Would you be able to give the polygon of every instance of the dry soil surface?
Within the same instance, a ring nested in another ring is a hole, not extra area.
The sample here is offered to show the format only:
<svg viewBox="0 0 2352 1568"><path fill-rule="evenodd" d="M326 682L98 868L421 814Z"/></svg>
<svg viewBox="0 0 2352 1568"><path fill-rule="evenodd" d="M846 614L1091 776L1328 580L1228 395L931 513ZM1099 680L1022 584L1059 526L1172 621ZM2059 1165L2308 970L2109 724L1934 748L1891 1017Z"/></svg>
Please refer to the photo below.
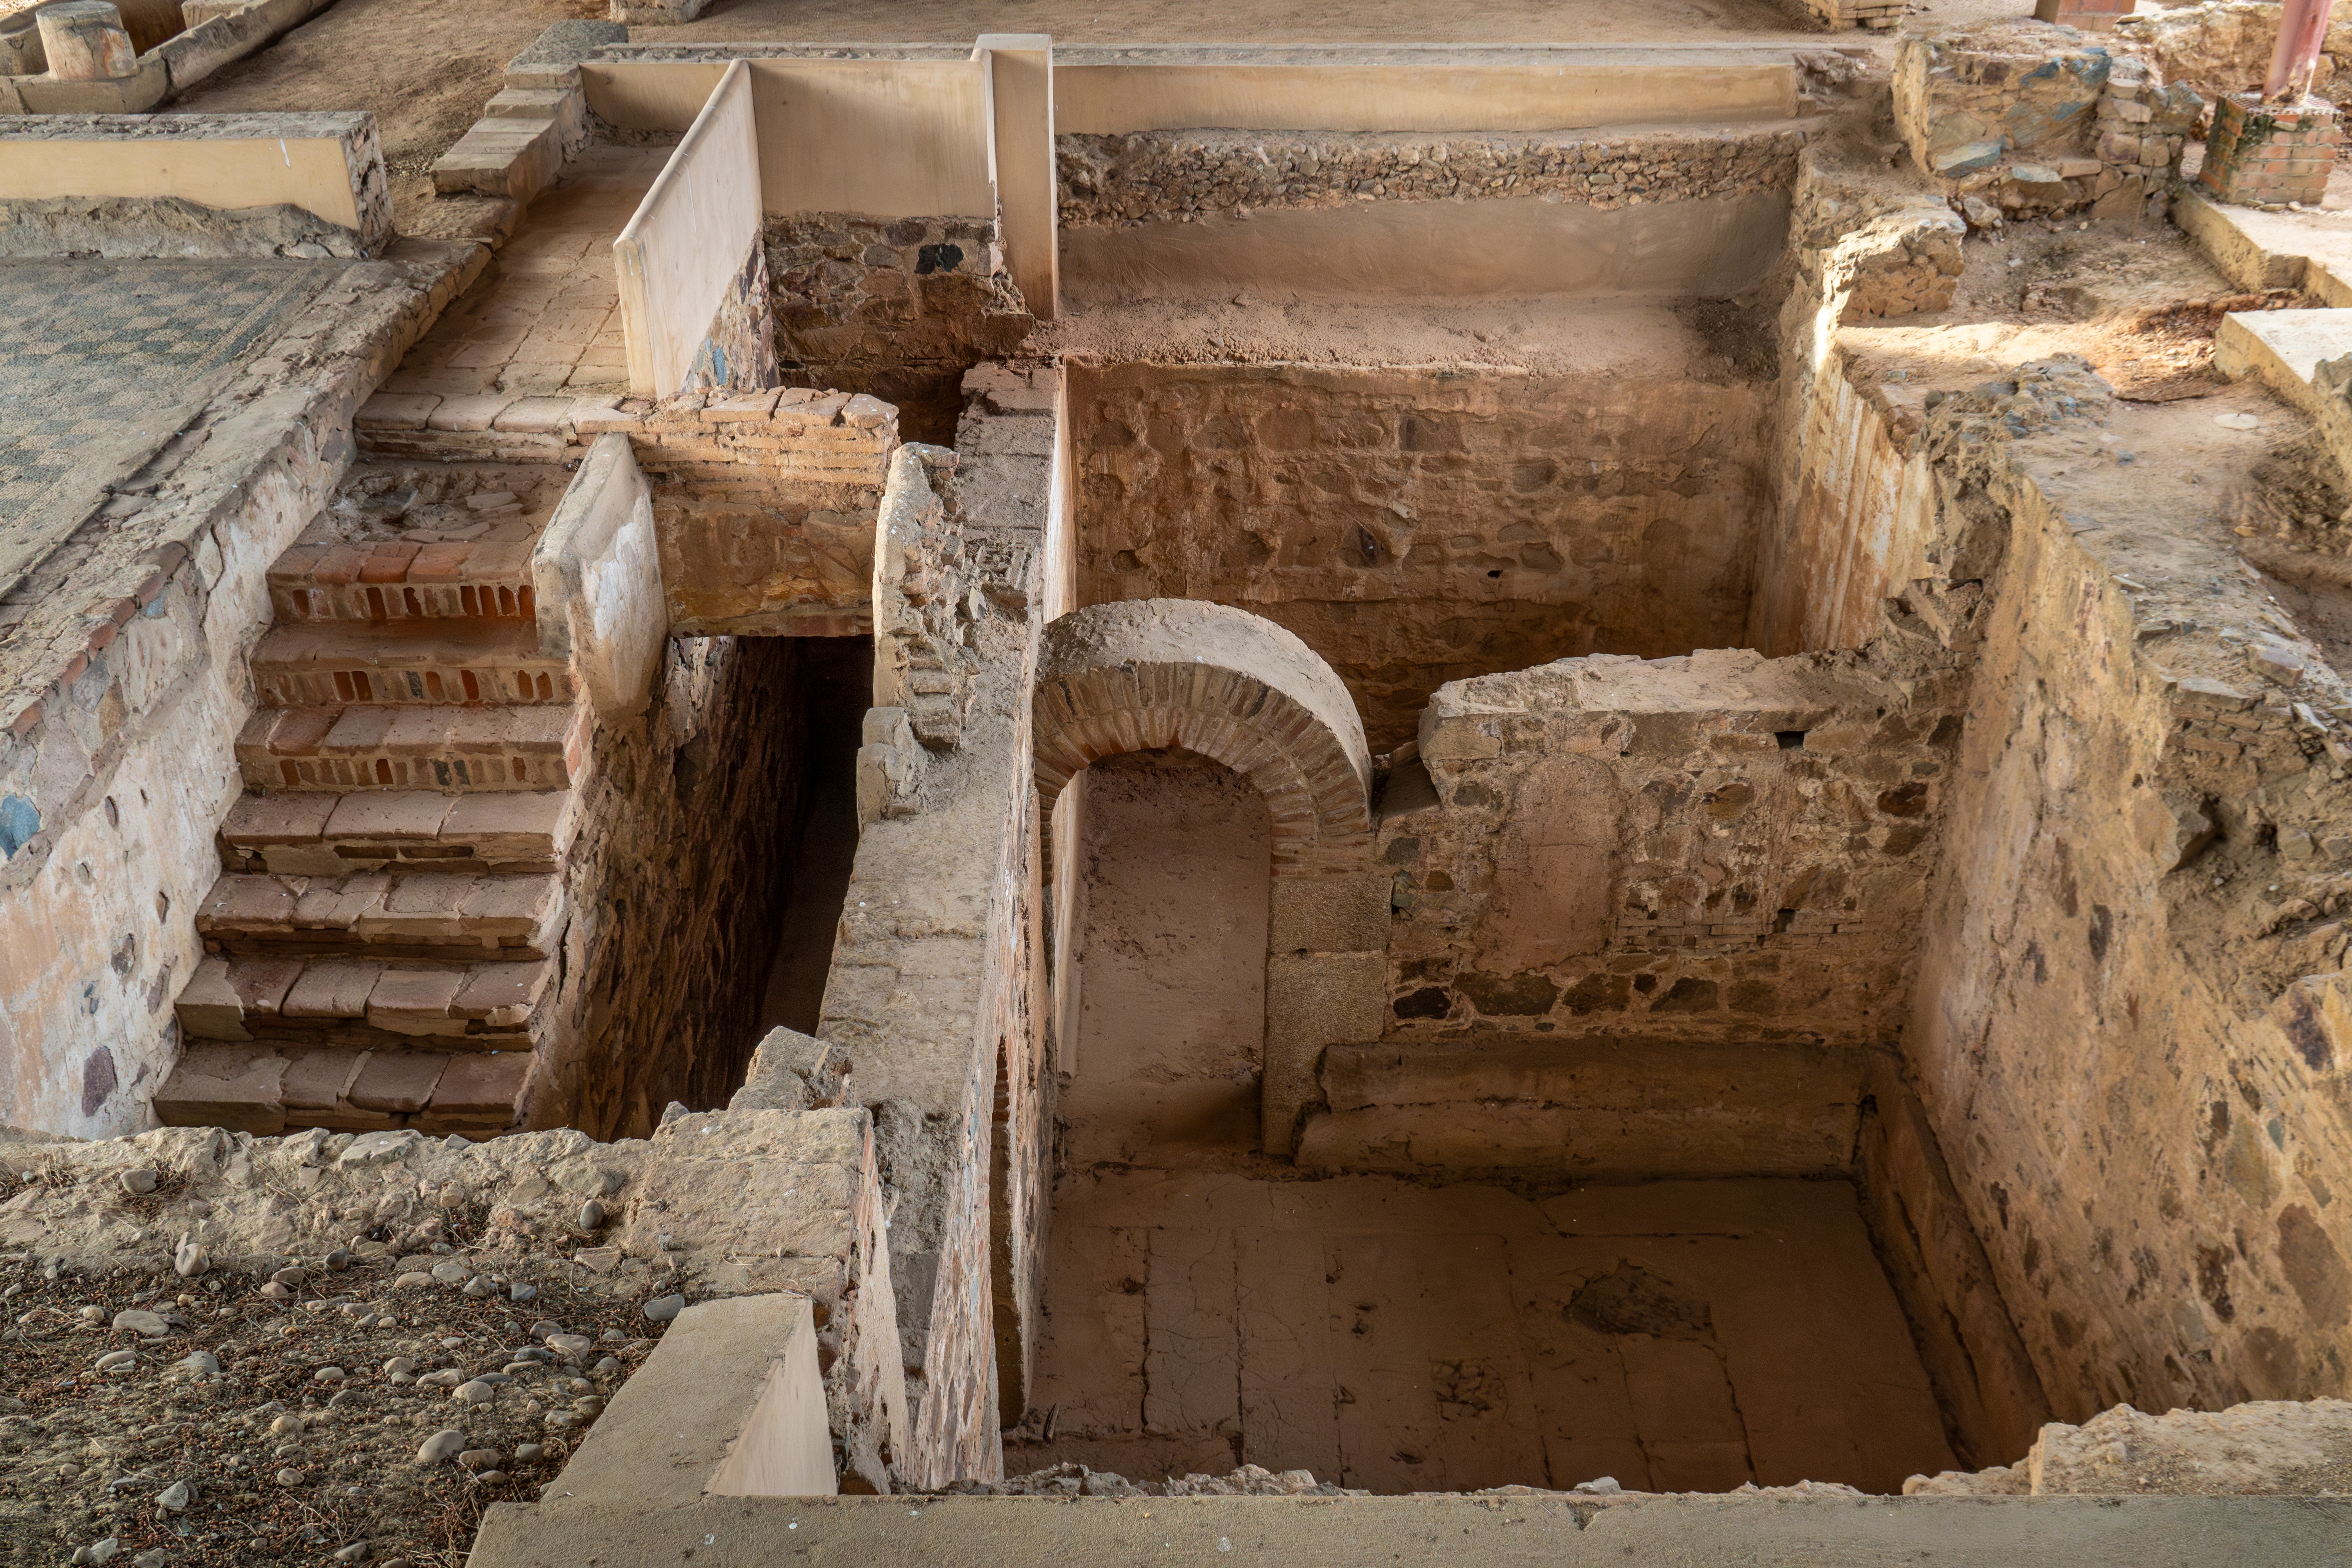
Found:
<svg viewBox="0 0 2352 1568"><path fill-rule="evenodd" d="M443 1240L404 1258L288 1259L281 1300L265 1279L216 1268L191 1279L138 1269L52 1277L26 1261L6 1268L0 1363L0 1563L15 1568L112 1561L121 1568L228 1568L228 1564L353 1563L458 1568L488 1502L533 1500L662 1331L635 1302L571 1289L563 1264L488 1260L465 1247L468 1220L453 1217ZM169 1172L147 1202L159 1212L173 1200ZM446 1454L422 1464L421 1447L443 1432Z"/></svg>
<svg viewBox="0 0 2352 1568"><path fill-rule="evenodd" d="M432 200L428 168L481 114L489 98L500 89L503 67L556 21L604 16L601 0L505 0L488 5L459 0L341 0L266 50L226 68L170 105L173 112L367 110L374 114L392 181L395 216L404 231L413 229L416 206Z"/></svg>

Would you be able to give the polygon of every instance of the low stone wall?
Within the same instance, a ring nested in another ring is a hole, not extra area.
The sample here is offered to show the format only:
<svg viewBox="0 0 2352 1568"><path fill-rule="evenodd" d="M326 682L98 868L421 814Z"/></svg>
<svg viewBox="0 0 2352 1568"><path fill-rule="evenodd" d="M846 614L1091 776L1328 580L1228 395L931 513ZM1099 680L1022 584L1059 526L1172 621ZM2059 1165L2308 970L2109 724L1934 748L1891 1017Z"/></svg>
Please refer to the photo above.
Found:
<svg viewBox="0 0 2352 1568"><path fill-rule="evenodd" d="M2178 172L2182 148L2205 109L2201 97L2184 86L2165 86L2143 61L2120 58L2073 28L2019 19L1952 33L1908 37L1900 47L1895 71L1895 121L1917 168L1967 213L1972 227L1997 226L2005 214L2062 212L2091 207L2102 217L2140 221L2144 206Z"/></svg>
<svg viewBox="0 0 2352 1568"><path fill-rule="evenodd" d="M1014 352L1034 325L1004 265L992 217L915 217L889 220L839 214L770 216L763 239L775 323L778 369L785 381L869 394L898 406L905 437L940 444L953 440L962 408L961 379L976 363Z"/></svg>
<svg viewBox="0 0 2352 1568"><path fill-rule="evenodd" d="M1778 130L1675 132L1633 137L1562 132L1503 135L1362 134L1297 132L1181 130L1057 137L1061 224L1068 226L1177 220L1246 208L1328 208L1370 201L1468 200L1538 196L1605 208L1788 190L1804 132Z"/></svg>

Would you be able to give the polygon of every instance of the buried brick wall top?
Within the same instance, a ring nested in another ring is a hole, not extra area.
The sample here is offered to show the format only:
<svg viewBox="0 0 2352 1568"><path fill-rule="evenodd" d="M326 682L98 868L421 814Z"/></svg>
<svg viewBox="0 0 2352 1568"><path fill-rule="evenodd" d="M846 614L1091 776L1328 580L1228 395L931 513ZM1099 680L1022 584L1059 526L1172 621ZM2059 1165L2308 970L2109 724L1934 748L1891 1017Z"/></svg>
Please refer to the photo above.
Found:
<svg viewBox="0 0 2352 1568"><path fill-rule="evenodd" d="M1276 871L1300 871L1360 853L1369 846L1370 755L1352 700L1330 666L1294 635L1269 621L1227 605L1157 598L1090 606L1062 616L1046 628L1034 699L1034 773L1046 814L1072 775L1103 755L1176 746L1213 758L1247 777L1268 802Z"/></svg>

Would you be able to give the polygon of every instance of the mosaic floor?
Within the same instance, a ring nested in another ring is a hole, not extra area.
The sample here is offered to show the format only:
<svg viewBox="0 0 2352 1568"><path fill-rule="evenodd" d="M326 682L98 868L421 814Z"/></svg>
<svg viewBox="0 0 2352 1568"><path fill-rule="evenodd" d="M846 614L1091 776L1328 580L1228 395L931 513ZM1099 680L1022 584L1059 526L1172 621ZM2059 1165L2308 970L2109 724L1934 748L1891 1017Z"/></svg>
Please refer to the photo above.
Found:
<svg viewBox="0 0 2352 1568"><path fill-rule="evenodd" d="M257 348L339 268L335 264L265 261L14 261L0 269L0 317L20 324L0 363L0 583L5 582L77 525L105 491L188 420L247 354Z"/></svg>

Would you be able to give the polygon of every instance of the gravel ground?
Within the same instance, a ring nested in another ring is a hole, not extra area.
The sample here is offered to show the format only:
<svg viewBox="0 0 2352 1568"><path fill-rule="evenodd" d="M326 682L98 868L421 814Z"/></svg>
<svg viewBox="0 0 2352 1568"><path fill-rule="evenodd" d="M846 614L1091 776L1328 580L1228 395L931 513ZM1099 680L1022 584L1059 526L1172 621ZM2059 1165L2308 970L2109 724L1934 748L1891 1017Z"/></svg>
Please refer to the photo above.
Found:
<svg viewBox="0 0 2352 1568"><path fill-rule="evenodd" d="M51 1276L26 1256L0 1259L0 1564L47 1565L113 1561L121 1568L361 1561L431 1568L462 1564L482 1511L493 1500L534 1499L662 1331L637 1302L573 1287L580 1271L559 1258L476 1253L485 1213L455 1211L399 1233L354 1236L352 1252L282 1260L268 1277L207 1266L192 1278L141 1268ZM163 1171L153 1192L128 1197L132 1216L161 1210L177 1197L181 1178ZM0 1202L23 1189L20 1172L0 1178Z"/></svg>

